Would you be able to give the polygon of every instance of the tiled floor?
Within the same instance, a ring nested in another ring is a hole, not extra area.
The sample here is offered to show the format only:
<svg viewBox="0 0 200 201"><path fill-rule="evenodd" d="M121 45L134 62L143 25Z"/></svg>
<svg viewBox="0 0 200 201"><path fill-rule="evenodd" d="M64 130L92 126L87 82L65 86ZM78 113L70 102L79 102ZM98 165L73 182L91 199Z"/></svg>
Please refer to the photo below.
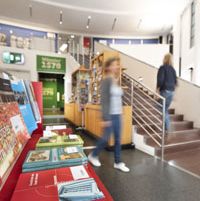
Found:
<svg viewBox="0 0 200 201"><path fill-rule="evenodd" d="M165 156L165 160L166 160L171 164L177 166L178 166L199 176L200 178L200 148L195 148L197 149L188 150L180 152L168 154Z"/></svg>
<svg viewBox="0 0 200 201"><path fill-rule="evenodd" d="M64 111L57 110L53 110L52 108L52 110L48 109L44 109L44 114L45 116L50 115L64 115Z"/></svg>

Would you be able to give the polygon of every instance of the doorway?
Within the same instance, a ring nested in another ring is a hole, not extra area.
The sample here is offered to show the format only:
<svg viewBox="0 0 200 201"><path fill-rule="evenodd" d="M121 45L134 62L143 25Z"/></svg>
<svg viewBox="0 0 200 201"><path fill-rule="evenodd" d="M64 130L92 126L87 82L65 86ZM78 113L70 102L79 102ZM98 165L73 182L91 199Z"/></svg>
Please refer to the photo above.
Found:
<svg viewBox="0 0 200 201"><path fill-rule="evenodd" d="M59 74L43 73L39 73L39 82L40 80L43 84L43 105L44 115L47 116L64 115L64 74Z"/></svg>

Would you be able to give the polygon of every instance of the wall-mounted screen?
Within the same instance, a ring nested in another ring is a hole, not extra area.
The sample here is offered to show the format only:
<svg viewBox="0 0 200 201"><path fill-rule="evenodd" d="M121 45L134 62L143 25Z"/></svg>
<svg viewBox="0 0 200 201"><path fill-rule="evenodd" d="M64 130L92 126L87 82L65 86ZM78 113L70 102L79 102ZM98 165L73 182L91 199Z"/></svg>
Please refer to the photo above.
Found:
<svg viewBox="0 0 200 201"><path fill-rule="evenodd" d="M24 56L22 53L6 52L3 52L3 63L8 64L20 64L20 65L24 64L25 61Z"/></svg>

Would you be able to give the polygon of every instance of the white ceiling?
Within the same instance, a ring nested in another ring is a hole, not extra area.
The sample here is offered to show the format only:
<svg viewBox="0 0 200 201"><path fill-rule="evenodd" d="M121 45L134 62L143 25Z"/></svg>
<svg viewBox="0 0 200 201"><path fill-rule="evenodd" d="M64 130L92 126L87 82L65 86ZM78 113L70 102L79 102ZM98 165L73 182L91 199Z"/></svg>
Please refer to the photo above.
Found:
<svg viewBox="0 0 200 201"><path fill-rule="evenodd" d="M0 19L8 19L12 22L16 22L56 30L63 32L69 32L90 34L95 35L130 36L149 36L158 35L169 32L170 29L175 21L177 16L181 13L190 0L0 0ZM59 25L59 14L62 9L63 15L63 24ZM87 20L88 16L92 16L89 29L86 29ZM114 29L112 32L112 26L114 18L117 18L116 24ZM29 10L29 5L32 5L32 17L30 17Z"/></svg>

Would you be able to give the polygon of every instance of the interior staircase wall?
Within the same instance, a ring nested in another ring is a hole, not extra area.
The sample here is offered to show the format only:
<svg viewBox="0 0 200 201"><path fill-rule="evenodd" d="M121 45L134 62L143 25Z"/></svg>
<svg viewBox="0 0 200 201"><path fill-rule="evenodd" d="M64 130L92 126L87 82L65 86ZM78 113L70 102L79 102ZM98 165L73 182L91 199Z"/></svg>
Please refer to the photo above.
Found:
<svg viewBox="0 0 200 201"><path fill-rule="evenodd" d="M194 121L194 127L200 127L200 87L197 86L180 78L178 80L178 85L172 105L172 107L176 109L176 113L179 114L184 114L185 121L186 120L190 120ZM148 64L138 60L125 54L121 52L120 53L121 62L123 67L127 68L126 73L130 76L137 80L141 77L143 78L143 83L151 89L155 91L156 89L156 78L158 69ZM95 45L95 52L101 52L105 50L109 51L113 51L113 49L109 47L102 44L96 42Z"/></svg>

